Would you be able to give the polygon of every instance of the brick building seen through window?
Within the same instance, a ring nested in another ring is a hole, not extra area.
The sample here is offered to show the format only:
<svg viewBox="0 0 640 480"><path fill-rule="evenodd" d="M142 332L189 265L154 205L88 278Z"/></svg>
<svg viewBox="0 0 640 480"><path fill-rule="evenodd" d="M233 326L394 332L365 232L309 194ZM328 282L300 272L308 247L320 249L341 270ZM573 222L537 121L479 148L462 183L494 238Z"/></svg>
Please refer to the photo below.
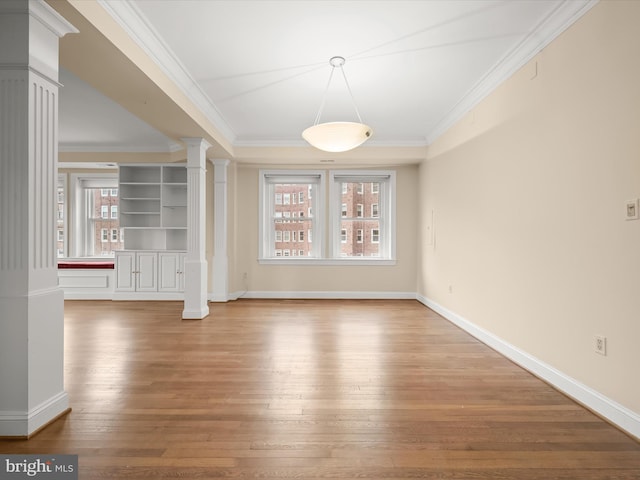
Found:
<svg viewBox="0 0 640 480"><path fill-rule="evenodd" d="M379 183L360 183L342 182L341 207L340 256L351 257L357 256L370 257L379 257L380 235L379 204ZM311 209L311 190L307 184L277 184L274 189L275 221L275 257L309 256L312 249L313 233L309 219L313 213Z"/></svg>

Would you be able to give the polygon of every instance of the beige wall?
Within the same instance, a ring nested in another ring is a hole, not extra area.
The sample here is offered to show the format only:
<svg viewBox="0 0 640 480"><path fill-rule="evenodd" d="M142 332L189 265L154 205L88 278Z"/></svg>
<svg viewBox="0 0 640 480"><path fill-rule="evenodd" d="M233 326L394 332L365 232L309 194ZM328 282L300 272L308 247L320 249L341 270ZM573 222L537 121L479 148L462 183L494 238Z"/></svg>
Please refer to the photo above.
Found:
<svg viewBox="0 0 640 480"><path fill-rule="evenodd" d="M625 221L625 201L640 196L640 36L637 26L640 16L640 2L602 1L430 147L427 161L420 166L421 245L419 250L418 293L634 411L640 413L640 384L637 371L640 361L640 221ZM594 354L595 334L607 336L608 356ZM435 244L427 245L431 211L434 215Z"/></svg>
<svg viewBox="0 0 640 480"><path fill-rule="evenodd" d="M371 292L414 293L416 289L416 269L415 254L417 246L417 165L395 167L397 188L397 264L393 266L346 266L262 265L258 263L258 204L259 170L268 166L251 166L237 163L234 167L233 209L230 214L234 239L229 240L235 249L230 265L230 292L272 292L278 294L292 292L298 296L306 292ZM247 282L243 281L243 273L247 273Z"/></svg>

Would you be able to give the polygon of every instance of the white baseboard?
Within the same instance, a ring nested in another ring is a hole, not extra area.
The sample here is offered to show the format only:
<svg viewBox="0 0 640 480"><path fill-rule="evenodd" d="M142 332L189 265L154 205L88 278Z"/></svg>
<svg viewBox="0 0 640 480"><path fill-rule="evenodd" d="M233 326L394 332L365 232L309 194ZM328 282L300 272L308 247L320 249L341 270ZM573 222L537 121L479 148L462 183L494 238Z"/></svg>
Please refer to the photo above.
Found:
<svg viewBox="0 0 640 480"><path fill-rule="evenodd" d="M0 437L26 437L39 429L55 418L69 409L69 403L68 394L63 391L28 412L0 411Z"/></svg>
<svg viewBox="0 0 640 480"><path fill-rule="evenodd" d="M64 299L67 300L113 300L113 292L102 293L94 292L96 293L78 292L71 292L64 290Z"/></svg>
<svg viewBox="0 0 640 480"><path fill-rule="evenodd" d="M417 300L422 303L479 340L492 348L533 374L547 382L559 390L636 438L640 438L640 415L609 398L527 353L433 301L421 295L417 295Z"/></svg>
<svg viewBox="0 0 640 480"><path fill-rule="evenodd" d="M184 293L180 292L131 292L115 291L111 298L115 301L184 301Z"/></svg>
<svg viewBox="0 0 640 480"><path fill-rule="evenodd" d="M229 295L229 300L236 300L240 298L257 299L399 299L406 300L410 299L415 300L417 295L413 292L377 292L355 291L248 291L246 292L234 292Z"/></svg>

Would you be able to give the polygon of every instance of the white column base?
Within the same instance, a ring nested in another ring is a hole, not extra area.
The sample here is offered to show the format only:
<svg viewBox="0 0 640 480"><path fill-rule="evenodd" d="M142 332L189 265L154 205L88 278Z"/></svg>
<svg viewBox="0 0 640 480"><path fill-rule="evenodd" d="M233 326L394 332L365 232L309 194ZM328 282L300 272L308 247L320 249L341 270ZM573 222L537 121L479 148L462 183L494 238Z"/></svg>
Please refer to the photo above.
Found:
<svg viewBox="0 0 640 480"><path fill-rule="evenodd" d="M27 437L43 427L56 418L70 410L68 394L63 391L54 396L28 412L0 411L0 437Z"/></svg>
<svg viewBox="0 0 640 480"><path fill-rule="evenodd" d="M228 286L228 259L226 255L215 255L213 259L213 264L212 281L213 289L211 299L214 302L225 302L229 301Z"/></svg>
<svg viewBox="0 0 640 480"><path fill-rule="evenodd" d="M55 418L69 408L68 396L64 391L64 303L63 292L59 287L33 292L25 296L0 297L0 332L0 401L0 436L28 436Z"/></svg>
<svg viewBox="0 0 640 480"><path fill-rule="evenodd" d="M184 264L185 278L184 307L182 319L202 319L209 315L209 310L206 291L208 266L206 261L191 261L186 259Z"/></svg>

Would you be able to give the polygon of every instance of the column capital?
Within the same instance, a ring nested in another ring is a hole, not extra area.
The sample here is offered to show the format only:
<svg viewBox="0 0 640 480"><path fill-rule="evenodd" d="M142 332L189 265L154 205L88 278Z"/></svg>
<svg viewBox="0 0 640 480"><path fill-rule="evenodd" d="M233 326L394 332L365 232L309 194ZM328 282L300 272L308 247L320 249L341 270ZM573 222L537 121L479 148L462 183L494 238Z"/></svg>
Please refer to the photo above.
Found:
<svg viewBox="0 0 640 480"><path fill-rule="evenodd" d="M35 18L52 32L60 38L69 33L78 33L79 31L74 26L58 13L53 8L43 1L31 0L5 0L0 3L0 15L11 14L15 15L24 14L28 14Z"/></svg>
<svg viewBox="0 0 640 480"><path fill-rule="evenodd" d="M230 160L228 159L210 159L211 163L216 166L226 167L227 166L230 164Z"/></svg>
<svg viewBox="0 0 640 480"><path fill-rule="evenodd" d="M51 7L43 1L28 0L2 0L0 4L0 32L3 32L2 39L2 48L0 48L0 65L7 66L11 69L23 69L27 67L57 85L59 65L58 44L59 39L68 33L78 33L77 29Z"/></svg>
<svg viewBox="0 0 640 480"><path fill-rule="evenodd" d="M185 143L188 148L191 147L203 148L205 150L212 146L208 141L201 137L184 137L180 139Z"/></svg>

